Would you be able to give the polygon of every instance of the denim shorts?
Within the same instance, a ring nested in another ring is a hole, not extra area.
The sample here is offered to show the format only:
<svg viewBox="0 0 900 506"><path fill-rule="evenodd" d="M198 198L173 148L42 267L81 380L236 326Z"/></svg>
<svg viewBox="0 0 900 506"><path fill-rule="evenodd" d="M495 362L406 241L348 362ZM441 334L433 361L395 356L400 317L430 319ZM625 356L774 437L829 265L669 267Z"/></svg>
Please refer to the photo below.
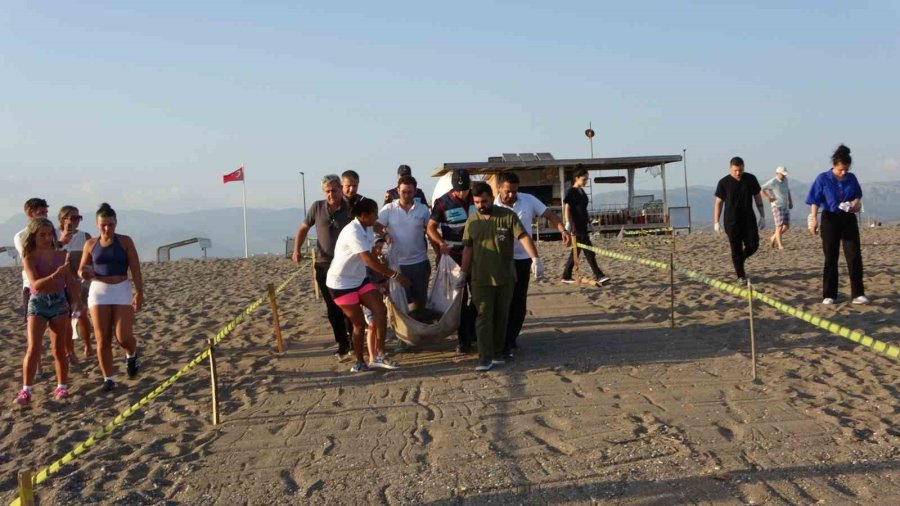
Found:
<svg viewBox="0 0 900 506"><path fill-rule="evenodd" d="M28 304L27 315L43 318L49 321L61 316L67 316L69 311L69 306L64 293L50 293L48 294L32 294Z"/></svg>

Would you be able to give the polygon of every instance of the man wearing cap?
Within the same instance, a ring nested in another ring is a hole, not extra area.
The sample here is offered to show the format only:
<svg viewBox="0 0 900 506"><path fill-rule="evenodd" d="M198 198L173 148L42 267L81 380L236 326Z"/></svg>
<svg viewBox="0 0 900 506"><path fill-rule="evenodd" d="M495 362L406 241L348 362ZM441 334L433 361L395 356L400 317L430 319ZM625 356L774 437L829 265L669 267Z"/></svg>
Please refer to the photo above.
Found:
<svg viewBox="0 0 900 506"><path fill-rule="evenodd" d="M462 257L464 246L462 241L466 222L471 212L474 212L474 202L470 191L471 179L467 170L457 169L452 172L452 189L434 202L431 214L426 231L429 238L438 249L442 255L450 255L458 265L462 265ZM457 349L460 353L470 353L472 349L472 344L475 339L475 308L469 304L469 289L465 286L462 291L462 305L458 335L459 342Z"/></svg>
<svg viewBox="0 0 900 506"><path fill-rule="evenodd" d="M783 250L782 236L789 229L790 221L790 210L793 206L792 199L787 179L788 173L787 168L780 166L775 169L775 177L771 179L761 186L762 196L770 202L774 221L774 232L770 240L770 244L773 248L777 246L778 250Z"/></svg>
<svg viewBox="0 0 900 506"><path fill-rule="evenodd" d="M404 164L399 166L397 171L398 181L398 186L386 190L383 204L386 205L396 200L400 200L399 187L399 179L405 176L412 176L412 174L410 166ZM417 187L414 197L415 202L424 206L430 209L425 194L421 189Z"/></svg>
<svg viewBox="0 0 900 506"><path fill-rule="evenodd" d="M740 157L733 157L730 161L729 174L719 181L715 192L714 211L714 229L716 233L721 233L720 216L724 215L724 228L729 241L734 269L739 283L743 284L746 280L745 261L759 249L759 230L765 229L765 218L762 200L760 196L761 188L756 177L752 174L744 172L744 160ZM754 201L759 212L758 221L753 211Z"/></svg>
<svg viewBox="0 0 900 506"><path fill-rule="evenodd" d="M23 210L27 218L29 223L37 218L47 218L48 214L48 204L44 199L38 198L30 198L24 203ZM23 266L22 276L23 282L22 298L23 310L27 322L27 309L30 296L30 283ZM28 226L14 235L14 245L24 266L24 242Z"/></svg>

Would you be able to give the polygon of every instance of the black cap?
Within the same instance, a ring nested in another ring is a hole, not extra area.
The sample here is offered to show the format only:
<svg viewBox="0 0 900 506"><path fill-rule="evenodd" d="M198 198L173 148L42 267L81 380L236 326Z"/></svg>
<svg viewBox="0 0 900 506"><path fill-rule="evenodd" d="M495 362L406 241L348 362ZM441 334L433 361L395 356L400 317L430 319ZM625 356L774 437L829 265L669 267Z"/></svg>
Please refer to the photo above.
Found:
<svg viewBox="0 0 900 506"><path fill-rule="evenodd" d="M398 177L401 176L410 176L412 175L412 171L410 166L403 164L398 167L397 172Z"/></svg>
<svg viewBox="0 0 900 506"><path fill-rule="evenodd" d="M471 181L470 176L468 170L462 169L455 169L452 173L452 187L454 190L461 191L468 190L470 189Z"/></svg>

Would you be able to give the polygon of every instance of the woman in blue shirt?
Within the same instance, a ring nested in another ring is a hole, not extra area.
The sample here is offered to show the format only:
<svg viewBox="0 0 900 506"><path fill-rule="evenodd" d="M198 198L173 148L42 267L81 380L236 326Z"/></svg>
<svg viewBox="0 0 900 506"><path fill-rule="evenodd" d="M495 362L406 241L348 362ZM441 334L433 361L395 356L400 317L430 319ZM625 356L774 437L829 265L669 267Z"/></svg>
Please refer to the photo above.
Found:
<svg viewBox="0 0 900 506"><path fill-rule="evenodd" d="M834 304L838 289L838 258L841 245L843 245L845 259L847 263L851 284L851 296L853 304L866 304L870 301L865 295L859 230L856 215L861 209L862 190L854 174L849 172L852 161L849 148L841 144L832 155L832 168L818 175L813 184L806 199L806 203L811 206L808 226L812 233L821 232L825 261L823 275L823 304ZM822 210L821 222L817 222L817 211Z"/></svg>

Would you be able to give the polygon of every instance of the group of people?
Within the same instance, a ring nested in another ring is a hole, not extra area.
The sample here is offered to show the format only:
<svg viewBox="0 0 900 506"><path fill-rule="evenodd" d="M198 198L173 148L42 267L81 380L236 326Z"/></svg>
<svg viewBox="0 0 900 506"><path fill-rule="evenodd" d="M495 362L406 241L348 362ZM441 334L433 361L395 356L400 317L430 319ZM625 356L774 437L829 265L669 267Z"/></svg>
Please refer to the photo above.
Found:
<svg viewBox="0 0 900 506"><path fill-rule="evenodd" d="M838 257L842 246L849 273L852 304L866 304L871 302L865 293L863 281L863 268L857 215L861 210L862 189L855 175L850 172L852 159L849 148L841 144L831 155L832 168L818 175L810 188L805 203L811 207L806 223L810 232L821 235L824 258L822 304L834 305L838 295ZM759 249L759 231L765 228L764 198L770 202L776 227L769 241L773 248L784 249L783 236L790 228L790 211L794 206L788 183L788 170L780 166L776 168L775 177L761 186L755 176L744 171L744 162L739 156L730 160L730 173L719 181L715 192L714 215L714 229L718 234L723 228L729 241L735 274L739 283L746 283L745 261ZM758 218L753 210L754 203L758 211Z"/></svg>
<svg viewBox="0 0 900 506"><path fill-rule="evenodd" d="M533 220L542 216L557 228L568 246L571 232L589 242L587 225L580 218L588 212L576 195L571 198L570 225L564 225L558 216L532 195L518 192L519 180L514 173L503 173L498 180L498 196L486 182L473 183L467 170L453 170L450 189L430 206L407 165L399 166L397 185L387 190L380 210L374 200L358 196L359 175L352 171L323 177L321 184L325 198L313 203L296 233L292 258L298 264L302 258L302 246L311 230L316 229L315 264L316 281L327 308L328 318L338 347L337 354L342 360L352 352L356 360L350 371L359 372L372 368L393 369L399 365L384 354L384 343L387 315L380 279L395 279L404 287L411 310L425 307L432 268L427 256L430 246L438 256L448 256L462 269L465 281L460 287L461 305L457 351L464 354L472 353L476 342L479 358L477 370L486 371L512 357L524 321L529 280L543 276L543 264L531 238ZM383 243L389 244L398 269L390 269L378 254ZM598 281L609 281L593 261ZM580 176L582 194L587 172ZM567 279L571 279L571 266L567 266Z"/></svg>
<svg viewBox="0 0 900 506"><path fill-rule="evenodd" d="M24 212L28 220L28 225L14 236L14 243L22 262L22 300L26 323L27 347L22 369L23 385L15 400L19 405L28 405L32 398L34 381L40 367L44 335L49 326L57 384L52 394L57 400L69 397L69 365L77 361L73 338L76 333L83 340L84 358L89 358L91 351L90 335L92 326L96 342L96 352L103 378L102 389L108 391L116 386L112 354L112 341L114 337L126 352L126 370L129 378L138 374L136 342L133 331L134 312L140 310L144 300L140 264L135 246L130 237L116 233L117 220L115 210L104 202L96 212L96 222L99 234L96 238L79 229L83 217L76 206L67 205L60 208L58 215L58 227L47 218L49 206L43 198L31 198L24 203Z"/></svg>

